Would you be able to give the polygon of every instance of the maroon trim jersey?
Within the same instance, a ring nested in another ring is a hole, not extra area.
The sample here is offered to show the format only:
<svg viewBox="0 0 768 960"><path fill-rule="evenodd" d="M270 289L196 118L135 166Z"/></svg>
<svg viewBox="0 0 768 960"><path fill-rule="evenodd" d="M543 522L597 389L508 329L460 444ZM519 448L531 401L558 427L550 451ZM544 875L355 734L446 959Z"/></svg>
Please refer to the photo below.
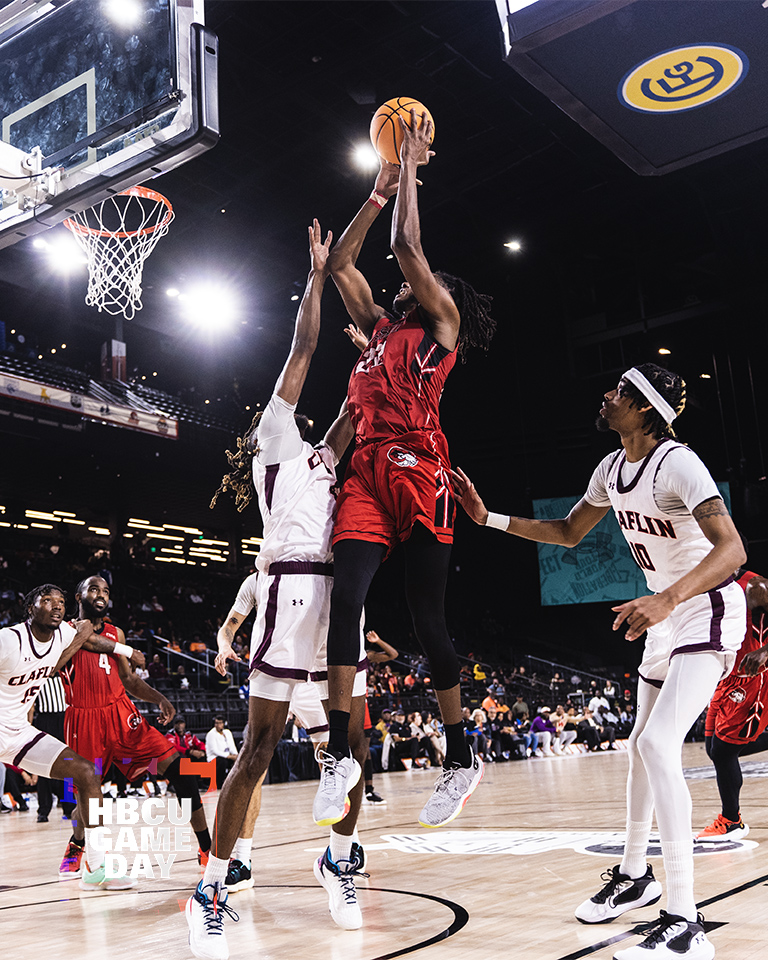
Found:
<svg viewBox="0 0 768 960"><path fill-rule="evenodd" d="M91 652L81 648L71 659L62 671L67 702L69 706L88 709L107 706L123 698L128 699L119 674L119 658L113 654ZM105 622L100 635L119 643L117 627Z"/></svg>
<svg viewBox="0 0 768 960"><path fill-rule="evenodd" d="M439 344L420 321L417 307L400 320L385 315L376 324L368 345L355 366L349 381L348 396L349 415L355 428L357 446L375 440L388 439L415 431L440 431L439 404L446 379L456 361L456 350L451 351Z"/></svg>
<svg viewBox="0 0 768 960"><path fill-rule="evenodd" d="M758 650L768 642L768 616L760 609L747 610L745 637L732 672L718 684L707 714L705 732L707 736L716 735L719 739L732 744L742 744L754 741L768 726L768 670L762 670L757 676L749 677L740 674L741 662L747 653ZM745 591L750 580L759 575L747 570L737 581Z"/></svg>

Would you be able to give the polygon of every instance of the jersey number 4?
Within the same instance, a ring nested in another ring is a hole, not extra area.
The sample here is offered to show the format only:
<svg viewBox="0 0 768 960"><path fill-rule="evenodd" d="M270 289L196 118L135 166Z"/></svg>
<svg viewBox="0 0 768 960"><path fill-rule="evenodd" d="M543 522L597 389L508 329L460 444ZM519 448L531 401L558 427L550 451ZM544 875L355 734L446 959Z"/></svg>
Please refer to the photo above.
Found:
<svg viewBox="0 0 768 960"><path fill-rule="evenodd" d="M107 654L101 653L99 656L99 667L105 670L108 676L111 673L112 665L109 658Z"/></svg>

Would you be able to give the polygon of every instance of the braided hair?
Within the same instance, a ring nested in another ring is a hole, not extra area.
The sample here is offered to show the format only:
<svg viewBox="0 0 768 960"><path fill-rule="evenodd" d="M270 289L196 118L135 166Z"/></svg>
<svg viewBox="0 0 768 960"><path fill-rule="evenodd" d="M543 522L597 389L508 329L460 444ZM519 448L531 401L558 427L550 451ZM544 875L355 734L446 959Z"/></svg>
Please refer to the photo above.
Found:
<svg viewBox="0 0 768 960"><path fill-rule="evenodd" d="M681 376L652 363L644 363L635 367L670 405L678 416L683 411L686 401L686 385ZM652 405L645 415L643 426L645 435L649 435L658 440L664 437L675 438L676 435L672 427ZM641 407L648 404L648 400L640 390L631 382L624 380L621 387L622 395L628 396L633 406Z"/></svg>
<svg viewBox="0 0 768 960"><path fill-rule="evenodd" d="M467 350L472 346L487 351L497 326L496 322L490 315L491 296L479 293L466 281L442 271L436 271L435 276L448 290L453 298L459 313L461 322L459 331L458 356L465 362Z"/></svg>
<svg viewBox="0 0 768 960"><path fill-rule="evenodd" d="M258 411L245 433L236 438L237 451L224 451L232 471L224 475L208 507L213 509L221 493L231 491L235 497L235 504L238 512L242 512L249 504L255 491L252 476L252 459L259 452L257 430L263 411ZM308 418L302 414L294 414L294 419L303 440L308 430L310 423Z"/></svg>
<svg viewBox="0 0 768 960"><path fill-rule="evenodd" d="M61 594L66 602L67 596L66 591L57 585L51 583L47 583L34 588L23 598L22 603L23 609L25 613L29 613L31 608L40 597L50 592L55 591Z"/></svg>

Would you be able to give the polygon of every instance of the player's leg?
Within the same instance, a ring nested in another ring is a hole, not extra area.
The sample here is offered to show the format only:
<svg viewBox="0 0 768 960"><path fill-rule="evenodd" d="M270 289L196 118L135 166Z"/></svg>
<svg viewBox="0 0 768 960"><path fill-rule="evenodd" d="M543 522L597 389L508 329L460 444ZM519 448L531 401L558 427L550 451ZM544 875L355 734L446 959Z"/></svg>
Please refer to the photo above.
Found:
<svg viewBox="0 0 768 960"><path fill-rule="evenodd" d="M742 820L740 813L740 795L743 779L739 758L744 745L729 743L718 738L715 733L705 739L708 754L715 768L717 783L722 809L716 820L697 835L697 840L719 841L736 839L746 836L750 830Z"/></svg>
<svg viewBox="0 0 768 960"><path fill-rule="evenodd" d="M189 945L194 956L209 960L228 957L228 949L223 928L223 916L239 919L228 905L228 892L225 885L231 853L240 832L245 814L256 786L266 771L286 723L290 694L283 700L272 700L254 695L254 682L252 678L249 705L249 734L231 771L225 781L218 800L211 852L204 875L195 892L187 901L186 914L189 931Z"/></svg>
<svg viewBox="0 0 768 960"><path fill-rule="evenodd" d="M266 770L259 779L254 789L230 858L226 880L227 890L231 893L253 887L251 853L256 822L260 813L262 794L262 787L266 774Z"/></svg>
<svg viewBox="0 0 768 960"><path fill-rule="evenodd" d="M597 894L581 903L575 910L575 917L584 923L608 923L629 910L659 902L662 890L661 885L655 878L646 857L653 816L653 794L646 769L638 747L638 738L645 728L661 690L661 681L651 682L641 678L638 687L637 718L628 743L629 771L626 790L627 802L626 835L622 862L608 871L607 882Z"/></svg>
<svg viewBox="0 0 768 960"><path fill-rule="evenodd" d="M329 845L325 852L314 864L315 876L329 894L329 907L333 920L344 929L359 929L362 925L362 915L357 900L354 877L360 874L362 867L362 849L357 841L357 822L363 795L364 785L361 776L349 792L349 811L345 817L331 827ZM348 737L351 754L362 770L368 750L368 741L364 732L365 697L364 693L365 673L359 672L353 691L355 695L351 702Z"/></svg>
<svg viewBox="0 0 768 960"><path fill-rule="evenodd" d="M187 775L181 774L181 755L174 750L157 759L157 772L159 777L167 779L175 791L179 805L185 798L190 801L191 811L190 824L196 836L199 845L198 862L204 867L207 863L211 847L211 841L206 818L199 791L196 774ZM164 739L166 746L168 741Z"/></svg>

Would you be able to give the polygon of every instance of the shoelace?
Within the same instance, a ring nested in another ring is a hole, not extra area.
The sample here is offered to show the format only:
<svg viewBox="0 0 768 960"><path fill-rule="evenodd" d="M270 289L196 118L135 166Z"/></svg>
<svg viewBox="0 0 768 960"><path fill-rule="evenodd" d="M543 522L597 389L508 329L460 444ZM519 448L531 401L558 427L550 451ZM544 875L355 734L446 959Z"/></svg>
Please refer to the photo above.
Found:
<svg viewBox="0 0 768 960"><path fill-rule="evenodd" d="M616 889L622 881L619 877L619 871L612 868L602 873L600 879L607 881L602 889L592 899L596 902L603 903L608 897L614 893Z"/></svg>
<svg viewBox="0 0 768 960"><path fill-rule="evenodd" d="M338 772L337 766L341 761L328 752L322 750L318 750L315 756L317 761L322 766L321 775L321 790L326 793L330 793L335 791L335 779Z"/></svg>
<svg viewBox="0 0 768 960"><path fill-rule="evenodd" d="M649 945L661 942L669 928L677 924L686 922L683 917L668 914L665 910L661 910L659 919L651 927L643 943Z"/></svg>
<svg viewBox="0 0 768 960"><path fill-rule="evenodd" d="M239 922L239 916L228 904L226 900L221 904L218 899L218 892L214 892L213 898L209 898L199 889L196 893L196 898L203 908L203 921L208 935L223 935L223 914L227 915L235 922Z"/></svg>

